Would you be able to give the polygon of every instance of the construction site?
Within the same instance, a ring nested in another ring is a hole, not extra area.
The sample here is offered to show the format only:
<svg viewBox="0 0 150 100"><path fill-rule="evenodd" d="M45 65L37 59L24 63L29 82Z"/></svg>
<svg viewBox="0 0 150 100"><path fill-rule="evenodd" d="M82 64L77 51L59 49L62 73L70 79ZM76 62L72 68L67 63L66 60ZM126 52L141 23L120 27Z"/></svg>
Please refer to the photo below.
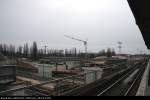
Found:
<svg viewBox="0 0 150 100"><path fill-rule="evenodd" d="M148 63L149 56L143 55L132 55L108 57L97 57L83 63L82 59L78 57L48 57L40 59L38 62L29 61L28 59L20 59L19 61L3 60L5 59L1 54L1 64L0 83L2 88L1 89L0 95L3 96L64 96L68 95L73 96L84 96L88 95L95 96L102 92L108 86L117 80L123 77L124 81L130 86L129 84L133 84L132 81L136 81L135 80L138 75L138 79L142 79L142 75ZM125 95L123 94L110 94L113 95ZM103 95L111 95L109 94L100 94ZM128 87L124 86L122 87L126 88ZM136 95L134 94L128 94L131 95ZM137 83L140 84L140 82Z"/></svg>
<svg viewBox="0 0 150 100"><path fill-rule="evenodd" d="M116 54L115 50L109 48L105 51L101 53L90 53L88 49L88 40L84 40L74 37L68 35L64 35L64 38L68 39L68 41L73 42L77 42L81 43L82 47L85 48L83 52L78 53L76 48L72 50L48 50L48 46L44 45L44 49L37 49L37 45L35 41L31 47L30 53L28 53L29 48L28 45L24 45L24 51L18 47L18 52L15 51L15 47L11 46L9 47L4 44L0 44L0 96L150 96L149 88L150 84L149 78L150 70L150 55L145 53L135 54L125 54L122 50L123 46L123 42L120 41L115 43L119 46L117 47L118 52ZM149 40L147 33L149 33L149 21L144 19L146 14L148 19L150 18L144 10L146 11L145 4L147 3L139 0L135 1L131 0L128 0L129 5L134 14L135 18L144 38L146 46L150 49ZM139 9L143 10L143 13L137 13ZM7 49L11 48L10 51ZM23 53L19 51L25 52Z"/></svg>

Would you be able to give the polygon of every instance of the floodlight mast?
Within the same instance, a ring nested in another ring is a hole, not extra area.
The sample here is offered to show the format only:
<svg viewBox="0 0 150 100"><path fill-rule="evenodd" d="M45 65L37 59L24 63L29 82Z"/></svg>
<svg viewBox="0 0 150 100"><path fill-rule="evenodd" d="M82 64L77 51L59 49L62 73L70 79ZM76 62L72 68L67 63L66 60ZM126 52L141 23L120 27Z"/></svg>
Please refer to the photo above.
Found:
<svg viewBox="0 0 150 100"><path fill-rule="evenodd" d="M122 51L121 48L122 50L122 45L123 43L119 41L118 42L119 54L123 53L122 52Z"/></svg>

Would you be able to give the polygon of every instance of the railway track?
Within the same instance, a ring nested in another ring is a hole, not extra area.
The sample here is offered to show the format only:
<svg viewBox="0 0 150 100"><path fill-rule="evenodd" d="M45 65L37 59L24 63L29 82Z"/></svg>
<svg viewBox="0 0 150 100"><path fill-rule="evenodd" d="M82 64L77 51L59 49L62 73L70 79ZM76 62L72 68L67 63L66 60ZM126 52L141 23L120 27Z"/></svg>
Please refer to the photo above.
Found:
<svg viewBox="0 0 150 100"><path fill-rule="evenodd" d="M146 63L142 66L144 66L135 78L135 81L134 79L131 85L128 89L124 95L125 96L135 96L138 90L140 83L142 79L143 74L146 68Z"/></svg>
<svg viewBox="0 0 150 100"><path fill-rule="evenodd" d="M125 74L120 78L112 84L110 85L106 88L102 90L101 90L94 95L99 96L135 96L136 94L136 92L139 86L140 82L142 78L142 76L144 72L146 67L146 63L145 62L141 64L143 65L137 65L139 66L135 69L131 70ZM127 79L135 70L139 69L137 73L136 73L132 79L133 80L131 80L127 83L126 84L124 83L125 79Z"/></svg>
<svg viewBox="0 0 150 100"><path fill-rule="evenodd" d="M74 91L69 92L66 94L63 95L74 96L97 96L98 93L104 90L114 83L121 77L127 73L132 70L135 70L137 68L137 64L133 65L135 66L129 67L108 77L103 78L95 82L84 87L79 88L74 90ZM124 64L121 66L125 66Z"/></svg>

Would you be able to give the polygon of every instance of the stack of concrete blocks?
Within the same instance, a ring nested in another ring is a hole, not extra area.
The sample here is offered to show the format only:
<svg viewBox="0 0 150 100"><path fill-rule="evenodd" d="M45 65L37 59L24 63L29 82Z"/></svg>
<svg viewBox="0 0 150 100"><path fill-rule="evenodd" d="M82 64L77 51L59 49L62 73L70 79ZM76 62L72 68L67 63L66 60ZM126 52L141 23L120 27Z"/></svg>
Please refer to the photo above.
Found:
<svg viewBox="0 0 150 100"><path fill-rule="evenodd" d="M68 70L69 69L80 66L80 65L79 61L67 61L66 64L68 66Z"/></svg>
<svg viewBox="0 0 150 100"><path fill-rule="evenodd" d="M40 66L38 68L38 72L39 76L41 76L45 78L52 78L52 72L51 67L45 64L41 64L37 66Z"/></svg>
<svg viewBox="0 0 150 100"><path fill-rule="evenodd" d="M85 78L85 83L88 84L92 83L100 79L101 79L103 73L103 69L96 67L83 67L84 72L86 73Z"/></svg>

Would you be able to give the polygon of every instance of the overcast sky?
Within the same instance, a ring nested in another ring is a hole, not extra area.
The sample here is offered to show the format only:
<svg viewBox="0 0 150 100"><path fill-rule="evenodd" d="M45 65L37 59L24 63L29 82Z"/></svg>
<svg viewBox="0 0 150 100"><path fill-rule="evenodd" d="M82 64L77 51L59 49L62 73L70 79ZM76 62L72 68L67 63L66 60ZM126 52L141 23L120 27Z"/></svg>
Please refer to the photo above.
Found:
<svg viewBox="0 0 150 100"><path fill-rule="evenodd" d="M50 48L59 48L57 49L66 48L72 48L76 47L78 49L84 50L83 44L77 41L72 40L64 37L64 34L85 40L88 39L88 51L93 51L93 52L108 48L108 47L113 48L118 52L117 44L118 40L123 42L123 47L122 51L126 53L136 53L138 48L144 51L147 51L144 41L140 32L136 24L135 25L135 20L128 5L127 0L0 0L0 43L6 43L10 44L11 43L17 45L21 45L27 42L30 43L36 40L40 48L44 48L42 47L46 44Z"/></svg>

